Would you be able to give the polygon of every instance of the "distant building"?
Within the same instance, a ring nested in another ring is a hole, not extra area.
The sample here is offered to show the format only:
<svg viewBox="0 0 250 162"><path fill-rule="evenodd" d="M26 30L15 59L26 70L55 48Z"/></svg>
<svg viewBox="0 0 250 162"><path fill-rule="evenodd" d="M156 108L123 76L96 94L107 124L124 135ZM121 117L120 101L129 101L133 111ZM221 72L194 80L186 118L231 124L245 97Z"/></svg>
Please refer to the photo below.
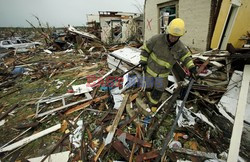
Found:
<svg viewBox="0 0 250 162"><path fill-rule="evenodd" d="M91 14L87 14L87 26L91 26L89 27L93 26L91 25L93 22L98 23L100 23L99 19L99 15Z"/></svg>
<svg viewBox="0 0 250 162"><path fill-rule="evenodd" d="M92 34L98 33L99 31L102 42L109 44L112 43L123 43L129 40L135 40L142 41L143 37L143 18L141 14L135 13L118 12L110 11L99 11L99 15L87 15L87 23L88 31L91 31L91 29L95 31L95 33L92 32ZM97 27L98 25L99 23L99 27Z"/></svg>

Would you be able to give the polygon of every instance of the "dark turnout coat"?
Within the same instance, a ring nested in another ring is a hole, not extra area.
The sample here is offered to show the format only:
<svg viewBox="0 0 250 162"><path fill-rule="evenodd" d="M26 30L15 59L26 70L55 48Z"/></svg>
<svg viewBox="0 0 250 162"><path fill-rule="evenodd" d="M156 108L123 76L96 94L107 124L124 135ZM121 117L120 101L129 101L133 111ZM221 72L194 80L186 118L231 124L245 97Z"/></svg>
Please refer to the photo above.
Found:
<svg viewBox="0 0 250 162"><path fill-rule="evenodd" d="M158 103L162 93L165 89L166 88L168 83L168 79L167 78L172 68L176 62L177 61L181 62L189 69L190 69L195 66L191 57L191 53L188 50L180 40L177 41L174 45L170 46L170 42L168 42L167 35L168 34L159 34L154 36L146 42L142 48L142 51L140 57L141 61L147 62L146 73L146 87L147 89L151 89L151 92L146 93L149 100L152 104L156 104Z"/></svg>
<svg viewBox="0 0 250 162"><path fill-rule="evenodd" d="M152 76L153 77L158 77L167 78L174 64L178 61L182 62L188 69L194 67L194 64L191 57L191 54L181 41L179 39L173 46L169 47L170 43L168 42L166 34L159 34L155 36L154 36L145 43L142 49L141 56L140 56L142 61L147 61L147 65L146 72Z"/></svg>

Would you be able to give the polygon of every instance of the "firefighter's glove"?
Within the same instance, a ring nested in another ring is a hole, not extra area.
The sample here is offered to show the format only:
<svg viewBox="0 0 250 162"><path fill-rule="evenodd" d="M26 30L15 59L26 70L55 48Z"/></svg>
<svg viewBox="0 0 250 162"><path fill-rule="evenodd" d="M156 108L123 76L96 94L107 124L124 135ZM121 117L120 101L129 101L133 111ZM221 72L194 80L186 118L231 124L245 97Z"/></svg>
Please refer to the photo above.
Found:
<svg viewBox="0 0 250 162"><path fill-rule="evenodd" d="M196 82L199 78L198 73L196 67L191 67L193 68L189 69L191 78L193 78Z"/></svg>
<svg viewBox="0 0 250 162"><path fill-rule="evenodd" d="M142 60L139 62L143 71L146 72L147 62L148 61L142 61Z"/></svg>

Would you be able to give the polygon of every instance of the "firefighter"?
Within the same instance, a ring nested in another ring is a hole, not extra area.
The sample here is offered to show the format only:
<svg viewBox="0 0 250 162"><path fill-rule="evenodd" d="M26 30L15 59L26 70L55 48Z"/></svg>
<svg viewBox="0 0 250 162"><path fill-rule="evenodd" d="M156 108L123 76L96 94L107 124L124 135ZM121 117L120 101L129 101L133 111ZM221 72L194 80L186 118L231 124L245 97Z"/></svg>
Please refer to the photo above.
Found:
<svg viewBox="0 0 250 162"><path fill-rule="evenodd" d="M163 93L168 84L168 76L174 64L178 61L182 62L186 68L188 68L194 78L197 74L197 71L191 57L191 54L181 41L178 39L186 33L185 24L183 20L179 18L174 18L167 27L165 34L159 34L154 36L144 43L140 56L140 63L142 68L145 72L146 80L146 95L148 103L152 111L156 110L156 108Z"/></svg>

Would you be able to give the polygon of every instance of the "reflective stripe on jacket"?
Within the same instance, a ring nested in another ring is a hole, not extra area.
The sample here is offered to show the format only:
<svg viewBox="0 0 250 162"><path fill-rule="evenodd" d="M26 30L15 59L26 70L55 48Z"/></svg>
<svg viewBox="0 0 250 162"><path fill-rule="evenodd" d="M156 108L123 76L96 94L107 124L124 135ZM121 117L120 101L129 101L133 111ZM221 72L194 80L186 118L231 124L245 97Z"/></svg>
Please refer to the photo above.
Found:
<svg viewBox="0 0 250 162"><path fill-rule="evenodd" d="M192 62L191 54L179 39L172 47L169 47L169 43L167 39L166 34L159 34L155 36L154 36L143 44L141 55L140 58L143 61L147 61L147 68L146 70L151 76L156 77L167 77L176 61L180 61L181 62L189 69L193 67L194 65L193 60Z"/></svg>

